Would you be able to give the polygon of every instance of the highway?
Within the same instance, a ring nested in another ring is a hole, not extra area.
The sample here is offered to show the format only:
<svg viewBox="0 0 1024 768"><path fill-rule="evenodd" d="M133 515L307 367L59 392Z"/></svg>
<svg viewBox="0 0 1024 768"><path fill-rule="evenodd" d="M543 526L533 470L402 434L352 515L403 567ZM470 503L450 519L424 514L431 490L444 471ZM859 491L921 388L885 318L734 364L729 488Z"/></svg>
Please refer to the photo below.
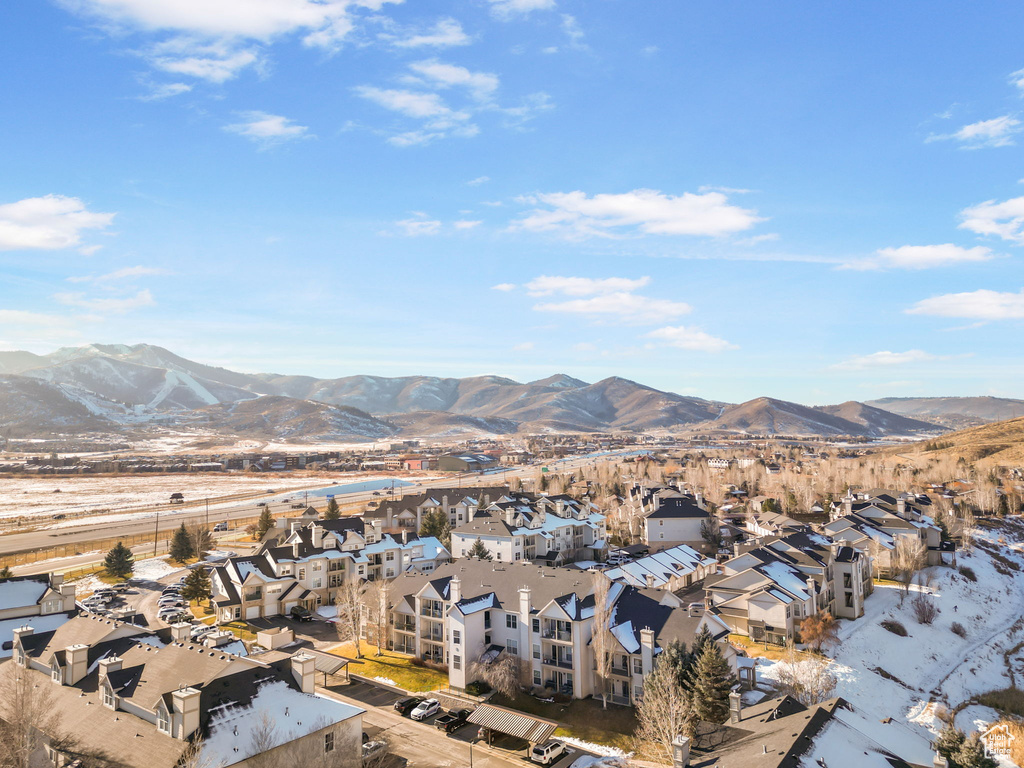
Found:
<svg viewBox="0 0 1024 768"><path fill-rule="evenodd" d="M211 527L219 522L256 516L263 510L252 498L232 502L211 498L209 514L204 508L181 510L171 505L147 511L125 510L137 519L88 522L56 529L44 529L0 536L0 553L30 551L120 536L155 534L158 525L161 532L184 523L188 524L208 522ZM515 477L522 478L533 475L544 465L558 472L571 471L587 464L619 458L625 451L596 455L587 455L483 473L466 473L413 483L395 488L395 492L405 495L417 493L429 488L492 485L500 485ZM292 505L304 500L304 491L292 491L287 493L268 494L267 505L273 515L280 516L292 510ZM390 485L386 491L362 490L334 496L341 506L360 504L388 498ZM326 502L325 496L310 496L310 502L322 510ZM320 490L333 486L325 484ZM286 496L290 501L279 501Z"/></svg>

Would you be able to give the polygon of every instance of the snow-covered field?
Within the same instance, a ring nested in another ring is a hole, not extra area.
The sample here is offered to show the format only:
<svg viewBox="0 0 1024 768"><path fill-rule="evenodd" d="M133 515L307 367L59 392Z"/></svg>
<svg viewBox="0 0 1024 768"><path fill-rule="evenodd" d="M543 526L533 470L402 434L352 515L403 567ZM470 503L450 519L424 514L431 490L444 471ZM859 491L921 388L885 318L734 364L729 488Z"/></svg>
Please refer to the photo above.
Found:
<svg viewBox="0 0 1024 768"><path fill-rule="evenodd" d="M171 493L182 492L187 502L245 493L258 493L270 488L279 491L299 487L312 487L318 483L318 478L307 475L262 475L240 474L208 475L169 475L155 475L13 477L0 480L0 517L50 516L60 513L69 515L110 510L129 510L163 505L167 508ZM325 476L322 484L330 484L333 476Z"/></svg>
<svg viewBox="0 0 1024 768"><path fill-rule="evenodd" d="M859 711L896 718L929 737L944 727L937 714L957 708L978 694L1011 686L1003 654L1024 639L1024 572L999 573L990 554L976 547L971 554L957 553L957 565L970 567L978 578L973 582L950 567L932 567L923 572L932 579L927 587L940 611L930 626L916 622L909 602L920 587L914 587L901 608L898 588L881 584L867 600L863 618L840 623L840 644L835 649L831 670L838 680L836 694L850 701ZM958 712L956 724L969 733L999 719L994 710L972 704ZM885 619L896 619L907 629L908 637L899 637L880 626ZM760 676L767 681L776 676L771 662L759 664ZM1008 546L1001 551L1024 567L1024 561ZM960 637L950 629L955 621L966 629L966 637Z"/></svg>
<svg viewBox="0 0 1024 768"><path fill-rule="evenodd" d="M168 575L179 572L185 573L185 569L178 565L171 565L168 561L166 556L149 558L136 561L135 567L132 578L150 581L156 581ZM76 589L76 599L80 600L105 585L95 574L74 581Z"/></svg>

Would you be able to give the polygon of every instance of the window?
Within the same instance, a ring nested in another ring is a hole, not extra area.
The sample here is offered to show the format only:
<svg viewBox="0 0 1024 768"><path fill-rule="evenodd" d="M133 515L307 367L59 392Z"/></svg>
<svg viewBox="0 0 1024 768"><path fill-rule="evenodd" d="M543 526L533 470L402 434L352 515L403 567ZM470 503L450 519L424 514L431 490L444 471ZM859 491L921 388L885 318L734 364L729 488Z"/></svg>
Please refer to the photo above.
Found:
<svg viewBox="0 0 1024 768"><path fill-rule="evenodd" d="M333 753L335 748L335 735L332 731L324 734L324 753L326 754Z"/></svg>
<svg viewBox="0 0 1024 768"><path fill-rule="evenodd" d="M385 556L385 560L388 561L394 561L395 557L393 551L388 551Z"/></svg>
<svg viewBox="0 0 1024 768"><path fill-rule="evenodd" d="M845 592L845 604L847 608L853 608L853 594L850 592Z"/></svg>
<svg viewBox="0 0 1024 768"><path fill-rule="evenodd" d="M506 614L506 627L509 629L518 629L518 617L514 614Z"/></svg>
<svg viewBox="0 0 1024 768"><path fill-rule="evenodd" d="M786 609L785 614L787 619L791 618L791 608L787 606Z"/></svg>
<svg viewBox="0 0 1024 768"><path fill-rule="evenodd" d="M241 608L239 607L235 607L234 610L234 619L239 619L241 615Z"/></svg>
<svg viewBox="0 0 1024 768"><path fill-rule="evenodd" d="M538 670L534 670L533 675L533 679L534 685L541 685L542 679L541 672Z"/></svg>
<svg viewBox="0 0 1024 768"><path fill-rule="evenodd" d="M514 553L514 560L519 561L521 558L521 553L517 551L517 552Z"/></svg>
<svg viewBox="0 0 1024 768"><path fill-rule="evenodd" d="M453 644L457 645L461 645L461 630L453 629L452 632L452 640Z"/></svg>
<svg viewBox="0 0 1024 768"><path fill-rule="evenodd" d="M532 618L532 630L535 634L540 632L540 618Z"/></svg>
<svg viewBox="0 0 1024 768"><path fill-rule="evenodd" d="M452 659L453 661L453 667L456 671L461 669L461 655L453 655Z"/></svg>
<svg viewBox="0 0 1024 768"><path fill-rule="evenodd" d="M518 656L518 641L510 639L506 641L506 649L509 654Z"/></svg>
<svg viewBox="0 0 1024 768"><path fill-rule="evenodd" d="M315 571L320 571L322 568L322 563L319 561L315 561L312 565L312 570Z"/></svg>
<svg viewBox="0 0 1024 768"><path fill-rule="evenodd" d="M532 653L534 659L541 659L541 648L540 644L533 644L533 649Z"/></svg>
<svg viewBox="0 0 1024 768"><path fill-rule="evenodd" d="M57 683L61 683L62 677L62 669L60 665L55 662L54 663L51 669L51 676L53 681Z"/></svg>
<svg viewBox="0 0 1024 768"><path fill-rule="evenodd" d="M844 584L844 588L848 589L852 588L851 578L851 574L845 572L843 575Z"/></svg>
<svg viewBox="0 0 1024 768"><path fill-rule="evenodd" d="M638 675L642 673L642 658L638 657L633 657L633 673Z"/></svg>
<svg viewBox="0 0 1024 768"><path fill-rule="evenodd" d="M171 730L171 725L167 710L161 702L157 713L158 717L157 724L160 731L166 734L170 734Z"/></svg>
<svg viewBox="0 0 1024 768"><path fill-rule="evenodd" d="M322 585L322 580L319 578L317 578L312 581L311 587L315 589L316 588L320 588Z"/></svg>
<svg viewBox="0 0 1024 768"><path fill-rule="evenodd" d="M306 577L306 569L301 567L298 571L298 579L303 581Z"/></svg>
<svg viewBox="0 0 1024 768"><path fill-rule="evenodd" d="M500 551L497 551L495 555L495 559L499 561L502 560L502 555Z"/></svg>
<svg viewBox="0 0 1024 768"><path fill-rule="evenodd" d="M113 709L116 708L116 698L114 695L112 690L109 685L105 683L103 687L103 704L108 707Z"/></svg>

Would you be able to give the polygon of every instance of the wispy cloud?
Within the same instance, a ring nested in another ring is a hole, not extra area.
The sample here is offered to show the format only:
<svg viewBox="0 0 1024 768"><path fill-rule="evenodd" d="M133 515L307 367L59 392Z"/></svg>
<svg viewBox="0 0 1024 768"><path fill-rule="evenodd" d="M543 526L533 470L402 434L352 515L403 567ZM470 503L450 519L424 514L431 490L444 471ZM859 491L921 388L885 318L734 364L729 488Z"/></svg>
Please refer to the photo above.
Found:
<svg viewBox="0 0 1024 768"><path fill-rule="evenodd" d="M490 181L490 177L486 176L480 176L466 182L468 186L478 186L482 184L486 183Z"/></svg>
<svg viewBox="0 0 1024 768"><path fill-rule="evenodd" d="M409 68L430 87L440 88L444 89L456 86L466 88L474 98L480 101L485 101L491 98L500 85L500 80L497 75L485 72L476 72L464 67L431 59L410 64Z"/></svg>
<svg viewBox="0 0 1024 768"><path fill-rule="evenodd" d="M0 204L0 251L11 250L60 250L80 245L83 233L88 230L101 230L110 226L115 214L89 211L86 205L78 198L59 195L47 195L42 197L28 198L12 203Z"/></svg>
<svg viewBox="0 0 1024 768"><path fill-rule="evenodd" d="M959 227L982 235L994 235L1008 241L1024 244L1024 197L1017 197L1001 202L990 200L965 209L960 214L961 222Z"/></svg>
<svg viewBox="0 0 1024 768"><path fill-rule="evenodd" d="M478 134L479 128L470 121L471 116L468 111L451 109L438 94L419 92L401 89L383 89L370 86L361 86L356 88L356 94L375 103L384 108L421 121L421 129L402 132L389 137L389 141L398 146L409 146L428 143L433 140L451 135L468 137Z"/></svg>
<svg viewBox="0 0 1024 768"><path fill-rule="evenodd" d="M532 296L546 296L559 293L570 296L585 296L615 293L632 292L644 287L650 283L650 278L645 276L635 279L614 277L606 278L564 277L552 276L539 276L524 285Z"/></svg>
<svg viewBox="0 0 1024 768"><path fill-rule="evenodd" d="M533 306L536 311L585 316L594 321L601 322L621 322L633 324L652 324L675 318L689 313L693 309L686 303L663 299L657 299L624 292L615 292L602 294L587 298L573 299L568 301L543 303Z"/></svg>
<svg viewBox="0 0 1024 768"><path fill-rule="evenodd" d="M954 133L930 135L925 141L929 142L951 140L958 141L963 149L975 149L1011 146L1015 144L1014 136L1024 128L1021 121L1009 115L999 117L966 125Z"/></svg>
<svg viewBox="0 0 1024 768"><path fill-rule="evenodd" d="M513 351L529 351L533 350L535 346L534 342L523 342L513 346Z"/></svg>
<svg viewBox="0 0 1024 768"><path fill-rule="evenodd" d="M492 290L495 290L503 292L509 292L515 290L518 286L514 283L501 283L496 285L492 286Z"/></svg>
<svg viewBox="0 0 1024 768"><path fill-rule="evenodd" d="M859 370L899 366L938 359L936 355L917 349L913 349L903 352L881 351L861 356L853 357L835 364L830 367L837 370Z"/></svg>
<svg viewBox="0 0 1024 768"><path fill-rule="evenodd" d="M288 118L260 111L239 112L242 122L224 126L224 130L247 138L265 148L277 145L285 142L314 137L308 131L308 127L297 124Z"/></svg>
<svg viewBox="0 0 1024 768"><path fill-rule="evenodd" d="M906 311L907 314L913 314L977 320L991 320L1024 319L1024 288L1019 292L1001 292L985 289L975 291L940 295L920 301Z"/></svg>
<svg viewBox="0 0 1024 768"><path fill-rule="evenodd" d="M720 352L733 349L738 349L738 346L720 338L712 336L701 329L693 326L666 326L650 332L644 337L656 340L665 346L692 351L713 352Z"/></svg>
<svg viewBox="0 0 1024 768"><path fill-rule="evenodd" d="M442 226L442 221L431 219L423 214L420 214L413 217L395 222L395 224L404 235L412 237L438 234L441 230Z"/></svg>
<svg viewBox="0 0 1024 768"><path fill-rule="evenodd" d="M192 91L193 86L188 84L177 82L172 83L148 83L149 91L137 98L142 101L156 101L166 99Z"/></svg>
<svg viewBox="0 0 1024 768"><path fill-rule="evenodd" d="M906 269L916 270L961 264L988 261L994 257L989 248L979 246L970 248L966 248L947 243L946 244L917 246L905 246L879 249L873 257L849 261L839 268L857 270Z"/></svg>
<svg viewBox="0 0 1024 768"><path fill-rule="evenodd" d="M59 293L54 295L54 299L64 305L85 309L102 315L121 314L143 307L152 306L156 304L149 290L142 290L132 296L117 298L88 298L82 293Z"/></svg>
<svg viewBox="0 0 1024 768"><path fill-rule="evenodd" d="M702 194L686 193L676 196L665 194L657 190L638 189L626 193L588 195L581 191L539 194L522 198L522 202L540 206L513 223L513 228L537 232L551 232L572 238L617 236L622 232L643 235L691 235L722 236L745 230L764 220L754 211L729 204L727 196L719 192L709 192Z"/></svg>
<svg viewBox="0 0 1024 768"><path fill-rule="evenodd" d="M441 48L468 45L471 41L470 37L465 33L460 22L452 18L440 19L429 31L408 34L400 37L389 37L392 45L401 48L415 48L430 47Z"/></svg>
<svg viewBox="0 0 1024 768"><path fill-rule="evenodd" d="M457 220L453 222L454 228L458 230L466 230L473 229L482 224L482 220Z"/></svg>
<svg viewBox="0 0 1024 768"><path fill-rule="evenodd" d="M86 283L99 284L110 283L129 279L139 277L163 275L170 274L167 270L161 268L141 266L134 266L119 269L102 275L94 276L76 276L67 278L68 282L77 283Z"/></svg>
<svg viewBox="0 0 1024 768"><path fill-rule="evenodd" d="M488 0L491 4L492 13L497 19L508 20L539 10L552 10L555 6L555 0Z"/></svg>

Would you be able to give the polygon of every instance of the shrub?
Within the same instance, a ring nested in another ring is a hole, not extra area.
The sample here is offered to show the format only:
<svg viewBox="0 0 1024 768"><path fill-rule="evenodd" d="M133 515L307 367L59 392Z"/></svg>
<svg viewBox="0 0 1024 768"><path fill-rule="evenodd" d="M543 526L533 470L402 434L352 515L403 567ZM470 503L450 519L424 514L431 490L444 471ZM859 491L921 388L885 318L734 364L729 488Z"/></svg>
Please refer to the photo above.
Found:
<svg viewBox="0 0 1024 768"><path fill-rule="evenodd" d="M490 692L491 688L492 687L485 682L480 680L469 683L466 687L466 692L470 695L475 696L479 696Z"/></svg>
<svg viewBox="0 0 1024 768"><path fill-rule="evenodd" d="M967 637L967 631L962 624L958 621L954 621L952 626L949 628L952 633L958 637Z"/></svg>
<svg viewBox="0 0 1024 768"><path fill-rule="evenodd" d="M977 577L974 571L971 567L967 566L962 566L958 568L958 572L966 578L972 582L977 582Z"/></svg>
<svg viewBox="0 0 1024 768"><path fill-rule="evenodd" d="M931 625L936 617L938 612L935 602L928 596L924 594L917 594L911 601L911 606L913 614L918 623L927 625Z"/></svg>
<svg viewBox="0 0 1024 768"><path fill-rule="evenodd" d="M422 668L426 667L426 661L419 657L412 657L409 661L410 665L414 667Z"/></svg>
<svg viewBox="0 0 1024 768"><path fill-rule="evenodd" d="M902 623L896 620L889 619L881 622L881 626L888 631L898 636L903 637L909 636L908 635L907 631Z"/></svg>

